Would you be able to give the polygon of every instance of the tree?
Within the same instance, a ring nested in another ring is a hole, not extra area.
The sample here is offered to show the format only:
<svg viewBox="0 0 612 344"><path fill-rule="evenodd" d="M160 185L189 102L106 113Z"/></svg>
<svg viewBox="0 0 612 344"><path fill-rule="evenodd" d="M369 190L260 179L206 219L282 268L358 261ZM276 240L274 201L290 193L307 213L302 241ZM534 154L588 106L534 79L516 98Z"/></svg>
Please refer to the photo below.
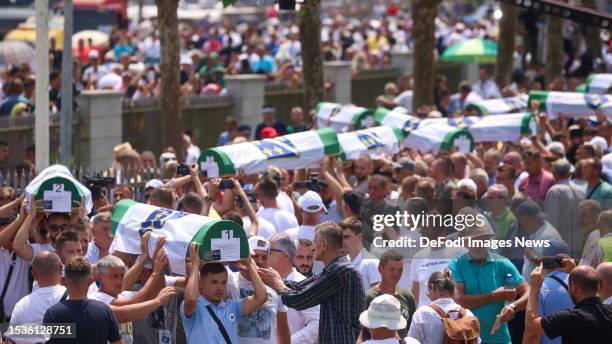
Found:
<svg viewBox="0 0 612 344"><path fill-rule="evenodd" d="M563 56L563 51L562 24L562 19L554 16L547 15L546 49L546 75L545 73L546 83L550 83L556 78L562 76L563 64L562 58Z"/></svg>
<svg viewBox="0 0 612 344"><path fill-rule="evenodd" d="M585 33L586 46L589 52L594 59L601 58L601 54L602 42L600 35L600 31L599 27L595 26L588 25L584 25ZM596 0L583 0L583 6L594 9L597 9L596 4Z"/></svg>
<svg viewBox="0 0 612 344"><path fill-rule="evenodd" d="M434 89L435 83L434 76L435 60L434 62L435 36L435 26L434 21L436 17L438 5L441 0L412 0L413 37L414 51L414 59L413 76L414 84L413 107L415 111L420 105L430 105L434 104Z"/></svg>
<svg viewBox="0 0 612 344"><path fill-rule="evenodd" d="M500 22L499 45L497 64L496 68L498 77L502 78L506 84L510 82L513 66L513 56L515 49L515 38L517 27L518 14L517 7L509 3L501 2L501 8L503 15Z"/></svg>
<svg viewBox="0 0 612 344"><path fill-rule="evenodd" d="M304 88L304 103L307 111L314 109L317 103L324 100L324 77L322 51L320 34L321 30L321 21L320 16L321 0L314 0L302 5L298 14L298 22L299 26L303 65L302 65Z"/></svg>
<svg viewBox="0 0 612 344"><path fill-rule="evenodd" d="M179 79L180 69L180 53L178 29L178 17L177 12L179 0L156 0L156 4L158 11L159 30L161 53L161 62L160 66L161 72L161 92L160 97L162 128L162 144L164 148L170 146L174 147L178 161L182 161L184 156L183 151L183 123L180 102L180 83Z"/></svg>

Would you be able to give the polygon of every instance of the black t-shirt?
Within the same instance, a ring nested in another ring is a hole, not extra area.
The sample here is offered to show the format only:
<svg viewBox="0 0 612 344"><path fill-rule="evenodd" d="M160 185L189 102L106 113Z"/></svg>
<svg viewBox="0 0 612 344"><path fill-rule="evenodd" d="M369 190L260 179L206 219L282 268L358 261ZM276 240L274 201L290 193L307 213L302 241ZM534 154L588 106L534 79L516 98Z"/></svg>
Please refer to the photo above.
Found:
<svg viewBox="0 0 612 344"><path fill-rule="evenodd" d="M578 303L574 309L561 311L547 316L542 317L541 322L542 327L546 335L552 339L561 336L563 344L572 344L570 343L585 344L612 343L612 305L604 305L599 298L594 297L585 299Z"/></svg>
<svg viewBox="0 0 612 344"><path fill-rule="evenodd" d="M43 320L43 324L74 323L76 338L69 339L59 338L53 338L46 343L54 344L72 344L77 343L100 344L105 344L108 342L115 342L121 339L117 320L109 306L97 300L80 299L78 300L64 300L48 309L45 314Z"/></svg>

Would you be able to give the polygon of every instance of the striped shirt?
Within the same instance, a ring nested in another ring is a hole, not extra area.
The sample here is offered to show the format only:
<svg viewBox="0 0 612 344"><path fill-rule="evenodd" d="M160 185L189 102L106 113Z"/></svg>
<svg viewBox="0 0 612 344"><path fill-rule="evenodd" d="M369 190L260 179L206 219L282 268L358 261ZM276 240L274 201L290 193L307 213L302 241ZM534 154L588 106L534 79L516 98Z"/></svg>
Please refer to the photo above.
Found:
<svg viewBox="0 0 612 344"><path fill-rule="evenodd" d="M327 344L355 344L360 331L359 315L365 310L365 294L359 273L352 267L345 256L339 256L323 269L322 273L300 282L285 281L285 285L291 290L286 291L281 294L282 300L285 305L298 310L303 310L320 304L319 331L319 344Z"/></svg>

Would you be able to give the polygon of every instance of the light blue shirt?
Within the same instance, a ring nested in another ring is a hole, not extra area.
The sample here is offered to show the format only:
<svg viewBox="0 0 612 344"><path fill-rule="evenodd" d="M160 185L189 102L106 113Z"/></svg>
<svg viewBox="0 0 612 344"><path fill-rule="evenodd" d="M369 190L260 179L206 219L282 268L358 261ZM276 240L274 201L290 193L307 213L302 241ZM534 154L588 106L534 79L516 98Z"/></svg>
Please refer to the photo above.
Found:
<svg viewBox="0 0 612 344"><path fill-rule="evenodd" d="M559 233L548 221L544 221L544 223L536 232L529 236L529 240L536 241L542 241L549 240L549 242L558 241L564 242ZM523 256L524 264L522 268L522 275L525 280L529 282L531 273L536 266L534 263L525 256ZM539 257L543 256L544 249L543 245L539 247L533 247L531 248L535 253Z"/></svg>
<svg viewBox="0 0 612 344"><path fill-rule="evenodd" d="M574 305L568 291L557 281L550 277L555 275L569 286L569 276L567 273L560 271L552 271L544 280L539 295L539 314L543 316L552 314L562 310L573 309ZM540 342L542 344L562 344L562 338L560 337L553 339L548 338L546 334L542 334Z"/></svg>
<svg viewBox="0 0 612 344"><path fill-rule="evenodd" d="M210 305L212 309L223 325L230 338L232 343L238 343L238 321L242 316L241 312L242 300L228 300L222 301L217 305L212 304L200 295L197 301L195 313L190 317L186 317L184 309L184 302L181 303L180 312L185 330L188 344L193 344L205 342L214 343L225 343L223 336L216 323L207 310L206 306Z"/></svg>

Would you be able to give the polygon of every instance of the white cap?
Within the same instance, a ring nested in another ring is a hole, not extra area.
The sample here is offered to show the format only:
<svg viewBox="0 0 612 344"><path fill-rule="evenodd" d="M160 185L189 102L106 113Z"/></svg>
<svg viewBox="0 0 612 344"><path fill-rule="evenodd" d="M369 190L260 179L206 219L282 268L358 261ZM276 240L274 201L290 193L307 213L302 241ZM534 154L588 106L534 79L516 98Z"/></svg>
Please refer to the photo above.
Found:
<svg viewBox="0 0 612 344"><path fill-rule="evenodd" d="M163 187L163 185L164 185L162 181L158 179L152 179L145 184L145 188L143 189L147 190L148 188L152 188L157 189Z"/></svg>
<svg viewBox="0 0 612 344"><path fill-rule="evenodd" d="M186 55L182 55L180 58L180 64L183 65L192 65L193 62L190 56Z"/></svg>
<svg viewBox="0 0 612 344"><path fill-rule="evenodd" d="M248 239L250 253L255 255L254 251L256 250L269 252L270 246L268 240L263 237L259 236L253 236Z"/></svg>
<svg viewBox="0 0 612 344"><path fill-rule="evenodd" d="M176 156L174 153L169 152L165 152L160 155L160 166L163 167L169 162L173 161L177 161Z"/></svg>
<svg viewBox="0 0 612 344"><path fill-rule="evenodd" d="M390 330L397 330L404 329L407 325L407 320L401 315L401 306L399 300L394 296L388 294L384 294L373 299L369 306L368 310L362 312L359 318L360 323L365 327L371 329L384 327Z"/></svg>
<svg viewBox="0 0 612 344"><path fill-rule="evenodd" d="M457 183L458 187L465 187L469 189L475 193L477 193L477 186L476 184L472 179L468 178L464 178Z"/></svg>
<svg viewBox="0 0 612 344"><path fill-rule="evenodd" d="M299 200L299 204L302 210L308 213L314 213L318 212L322 210L327 211L319 194L313 191L309 190L301 196Z"/></svg>
<svg viewBox="0 0 612 344"><path fill-rule="evenodd" d="M605 138L604 138L600 136L594 136L588 143L590 144L599 146L604 153L607 152L608 148L608 143Z"/></svg>
<svg viewBox="0 0 612 344"><path fill-rule="evenodd" d="M91 59L95 58L99 58L99 52L96 50L90 50L88 54L88 57Z"/></svg>

